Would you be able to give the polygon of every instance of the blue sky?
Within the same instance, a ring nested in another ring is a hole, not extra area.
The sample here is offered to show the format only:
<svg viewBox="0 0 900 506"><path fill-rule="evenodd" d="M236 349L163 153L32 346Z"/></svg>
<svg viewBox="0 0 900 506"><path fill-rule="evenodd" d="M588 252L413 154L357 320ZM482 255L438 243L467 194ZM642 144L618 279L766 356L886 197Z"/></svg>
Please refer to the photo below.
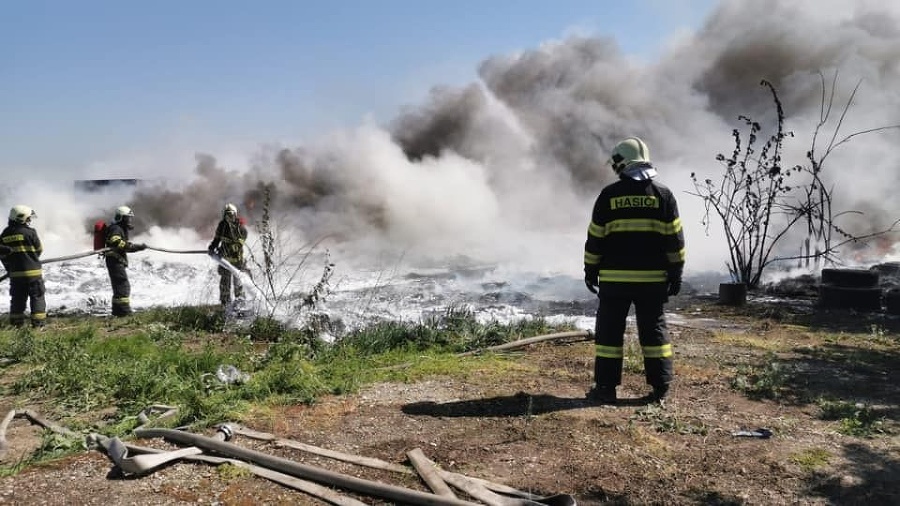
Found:
<svg viewBox="0 0 900 506"><path fill-rule="evenodd" d="M464 84L474 80L478 63L489 56L534 48L545 41L577 33L615 38L625 52L651 60L663 41L677 31L696 28L715 5L714 0L451 0L294 0L156 0L152 1L106 0L10 0L3 3L0 34L0 169L74 170L89 163L134 151L153 150L173 141L205 143L260 142L294 139L337 127L357 124L368 115L380 121L391 119L402 105L419 103L431 86Z"/></svg>

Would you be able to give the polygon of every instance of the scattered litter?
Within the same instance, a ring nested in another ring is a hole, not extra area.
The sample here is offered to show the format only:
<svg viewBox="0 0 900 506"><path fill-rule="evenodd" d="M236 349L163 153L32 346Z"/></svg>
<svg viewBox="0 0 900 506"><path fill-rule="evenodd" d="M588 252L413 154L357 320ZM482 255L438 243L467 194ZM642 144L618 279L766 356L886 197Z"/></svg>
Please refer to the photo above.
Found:
<svg viewBox="0 0 900 506"><path fill-rule="evenodd" d="M754 430L743 430L732 432L732 436L743 437L750 437L766 439L772 436L773 434L771 430L764 428L759 428Z"/></svg>
<svg viewBox="0 0 900 506"><path fill-rule="evenodd" d="M221 382L227 384L238 384L243 383L249 380L249 375L238 370L235 366L229 365L220 365L216 372L216 378Z"/></svg>

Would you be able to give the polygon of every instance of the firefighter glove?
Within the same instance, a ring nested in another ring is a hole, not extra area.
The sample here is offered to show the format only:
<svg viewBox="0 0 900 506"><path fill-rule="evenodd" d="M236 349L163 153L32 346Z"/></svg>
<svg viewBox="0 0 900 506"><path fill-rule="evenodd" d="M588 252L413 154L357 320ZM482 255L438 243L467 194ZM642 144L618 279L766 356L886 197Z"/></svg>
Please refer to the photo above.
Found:
<svg viewBox="0 0 900 506"><path fill-rule="evenodd" d="M682 271L670 271L667 276L667 296L676 296L680 292L682 283Z"/></svg>
<svg viewBox="0 0 900 506"><path fill-rule="evenodd" d="M599 285L598 280L598 272L594 271L586 271L584 279L587 289L592 293L597 294Z"/></svg>

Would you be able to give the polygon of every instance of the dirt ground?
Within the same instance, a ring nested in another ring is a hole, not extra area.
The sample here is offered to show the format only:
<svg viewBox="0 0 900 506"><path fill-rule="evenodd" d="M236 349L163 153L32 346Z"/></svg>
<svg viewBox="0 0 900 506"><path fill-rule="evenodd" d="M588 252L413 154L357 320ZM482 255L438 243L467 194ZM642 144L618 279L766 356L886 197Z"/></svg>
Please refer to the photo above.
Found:
<svg viewBox="0 0 900 506"><path fill-rule="evenodd" d="M800 327L788 326L793 315L779 303L755 304L731 313L703 300L676 304L670 329L676 349L676 384L664 408L638 401L647 391L639 361L627 362L618 406L591 406L582 399L591 381L592 343L577 340L545 342L509 353L509 368L450 379L436 378L411 384L378 384L353 395L327 398L312 406L297 406L258 415L246 426L291 441L408 466L406 453L417 448L442 468L541 495L570 494L581 504L829 505L834 504L900 504L900 443L897 419L900 394L893 377L900 363L897 335L883 319L874 324L855 314L836 315L824 323L807 314L797 317L814 326L838 323L877 330L881 345L817 339ZM0 479L0 503L23 505L329 504L321 499L247 474L194 463L175 463L143 477L123 478L101 451L88 451ZM238 436L233 443L320 468L427 492L428 488L415 475L373 469ZM824 419L815 399L823 396L871 405L883 418L883 432L869 438L841 435L838 421ZM779 400L752 399L730 386L738 371L749 366L764 368L776 361L787 372ZM9 426L7 463L21 457L39 443L39 429L18 419ZM767 439L734 435L735 430L768 428L773 434ZM366 504L392 504L374 496L339 490ZM715 333L720 329L746 336L746 340L722 338ZM159 448L172 448L161 440L134 441ZM0 401L4 413L12 406Z"/></svg>

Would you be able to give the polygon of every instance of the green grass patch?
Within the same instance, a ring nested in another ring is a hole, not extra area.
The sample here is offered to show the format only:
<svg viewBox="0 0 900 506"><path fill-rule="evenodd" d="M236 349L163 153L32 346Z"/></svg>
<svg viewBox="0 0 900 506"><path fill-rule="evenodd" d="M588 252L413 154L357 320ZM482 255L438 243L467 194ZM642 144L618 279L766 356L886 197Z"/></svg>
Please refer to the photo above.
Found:
<svg viewBox="0 0 900 506"><path fill-rule="evenodd" d="M262 317L235 335L224 330L220 309L208 307L191 308L159 308L140 313L131 318L101 322L89 317L67 319L65 327L52 325L42 332L9 328L0 330L0 363L5 370L14 370L2 387L15 405L41 404L44 416L76 431L99 432L109 436L125 436L141 423L137 415L151 404L178 406L178 414L156 425L204 427L225 421L242 421L247 417L279 405L311 404L324 395L351 393L368 384L385 381L410 382L429 377L505 374L512 364L504 355L486 353L461 358L458 354L541 334L569 330L566 326L551 327L539 319L510 324L479 323L471 312L454 308L421 322L383 322L342 334L331 344L318 340L312 329L292 329L275 320ZM0 468L0 475L14 474L28 465L53 459L83 449L83 443L48 433L38 450L21 462ZM223 381L217 374L223 366L234 366L244 377ZM99 409L112 414L99 421L91 414Z"/></svg>
<svg viewBox="0 0 900 506"><path fill-rule="evenodd" d="M251 338L208 338L208 328L218 332L217 312L209 308L153 309L128 321L119 321L114 333L97 326L95 319L71 320L65 329L37 332L0 330L0 358L16 366L18 375L5 387L23 403L40 400L48 409L46 416L72 420L96 410L114 407L117 414L104 422L107 435L124 435L138 424L136 415L149 405L160 404L179 406L179 413L169 424L205 426L225 420L241 420L246 413L261 406L312 403L323 395L354 392L364 385L382 381L413 381L430 376L480 374L507 368L503 356L489 354L462 359L456 354L562 329L551 327L539 319L510 324L478 323L471 312L455 309L421 322L384 322L346 333L333 344L324 343L305 330L289 329L277 321L263 318L250 325ZM245 381L223 382L216 376L220 366L231 365L247 375Z"/></svg>
<svg viewBox="0 0 900 506"><path fill-rule="evenodd" d="M731 381L731 387L753 399L778 399L782 397L789 379L789 375L785 365L779 362L773 353L769 353L760 365L740 365Z"/></svg>
<svg viewBox="0 0 900 506"><path fill-rule="evenodd" d="M816 448L810 448L794 454L790 457L790 461L798 465L805 471L809 472L818 470L828 465L832 458L834 457L832 453L824 449Z"/></svg>
<svg viewBox="0 0 900 506"><path fill-rule="evenodd" d="M824 420L838 421L838 432L846 435L860 437L871 437L886 433L885 426L885 417L876 410L861 403L855 403L844 401L821 400L817 403L821 411L820 417Z"/></svg>

